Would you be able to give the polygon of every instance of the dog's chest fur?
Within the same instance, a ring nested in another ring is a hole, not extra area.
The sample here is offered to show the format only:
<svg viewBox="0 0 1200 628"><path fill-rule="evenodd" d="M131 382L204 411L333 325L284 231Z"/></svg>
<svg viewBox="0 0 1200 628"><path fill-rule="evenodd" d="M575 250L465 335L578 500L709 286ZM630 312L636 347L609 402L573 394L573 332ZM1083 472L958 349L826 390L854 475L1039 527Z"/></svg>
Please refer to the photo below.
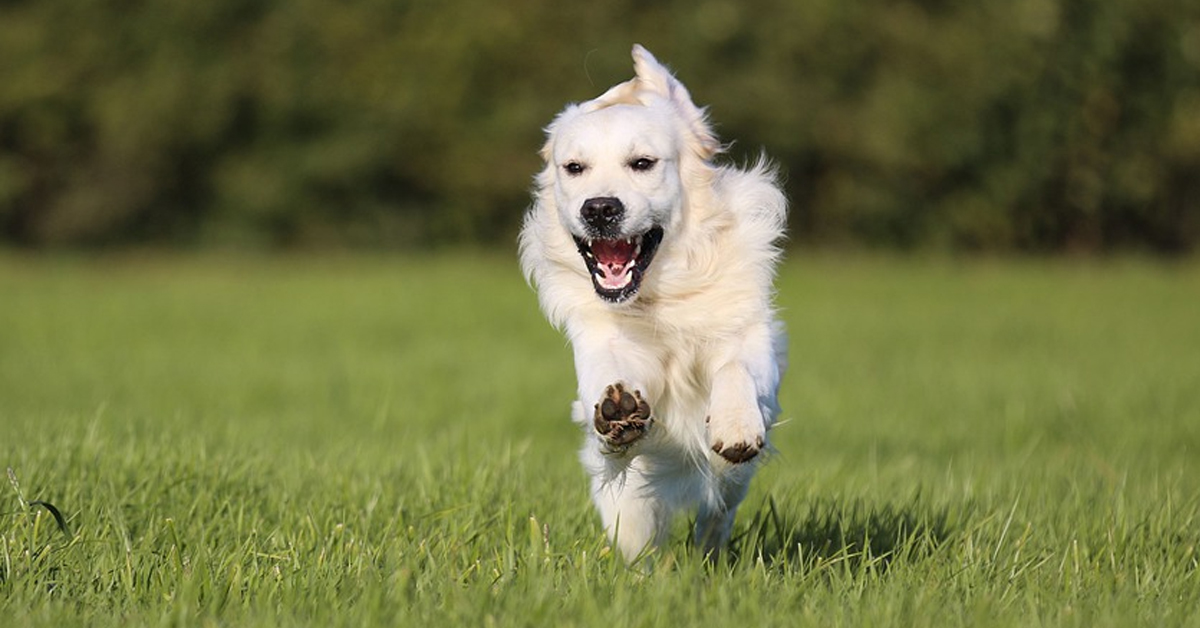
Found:
<svg viewBox="0 0 1200 628"><path fill-rule="evenodd" d="M613 333L612 350L621 363L621 372L630 383L640 387L653 404L657 430L647 447L672 458L690 459L710 453L705 432L714 372L717 366L730 360L730 353L751 327L768 325L772 316L763 277L756 275L751 265L704 265L683 255L666 254L646 282L644 292L635 303L616 308L596 301L579 310L566 326L584 334L606 329Z"/></svg>

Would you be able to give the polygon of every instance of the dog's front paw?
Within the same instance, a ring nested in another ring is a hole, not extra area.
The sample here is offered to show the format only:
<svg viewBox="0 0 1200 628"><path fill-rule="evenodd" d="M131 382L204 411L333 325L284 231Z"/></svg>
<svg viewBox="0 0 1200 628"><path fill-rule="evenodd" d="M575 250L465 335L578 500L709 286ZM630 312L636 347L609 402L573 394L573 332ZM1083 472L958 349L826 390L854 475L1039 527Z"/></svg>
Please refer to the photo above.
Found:
<svg viewBox="0 0 1200 628"><path fill-rule="evenodd" d="M616 383L607 387L600 402L595 405L594 418L594 428L611 451L620 452L645 435L653 421L649 404L642 398L639 391L627 392L621 383Z"/></svg>
<svg viewBox="0 0 1200 628"><path fill-rule="evenodd" d="M712 444L712 450L729 462L735 464L743 463L749 461L757 456L764 446L764 440L762 436L757 436L753 443L744 441L734 443L727 445L722 441L718 440Z"/></svg>
<svg viewBox="0 0 1200 628"><path fill-rule="evenodd" d="M765 436L763 432L750 428L746 425L724 421L714 426L713 416L708 418L712 450L730 463L735 464L745 463L755 458L765 446ZM746 421L747 424L753 424L753 421Z"/></svg>

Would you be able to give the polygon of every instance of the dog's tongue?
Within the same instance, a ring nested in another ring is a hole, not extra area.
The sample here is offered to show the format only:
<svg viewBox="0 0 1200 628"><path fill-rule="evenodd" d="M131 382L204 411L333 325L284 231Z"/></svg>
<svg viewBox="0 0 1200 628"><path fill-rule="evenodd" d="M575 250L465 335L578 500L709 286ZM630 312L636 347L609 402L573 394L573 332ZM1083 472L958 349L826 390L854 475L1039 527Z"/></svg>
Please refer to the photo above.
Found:
<svg viewBox="0 0 1200 628"><path fill-rule="evenodd" d="M624 240L595 240L590 247L597 262L597 268L601 271L602 275L599 279L602 286L611 289L623 288L629 281L628 271L635 261L636 249L634 243Z"/></svg>

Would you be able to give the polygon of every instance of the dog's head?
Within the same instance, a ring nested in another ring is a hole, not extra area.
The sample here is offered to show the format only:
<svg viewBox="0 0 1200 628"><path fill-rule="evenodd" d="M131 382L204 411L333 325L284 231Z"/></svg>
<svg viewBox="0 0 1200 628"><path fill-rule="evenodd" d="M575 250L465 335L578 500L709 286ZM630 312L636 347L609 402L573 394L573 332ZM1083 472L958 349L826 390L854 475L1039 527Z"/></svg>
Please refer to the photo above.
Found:
<svg viewBox="0 0 1200 628"><path fill-rule="evenodd" d="M684 182L690 167L704 163L721 149L706 121L704 111L693 104L686 88L644 48L635 44L633 54L636 77L608 90L596 99L567 107L547 129L548 140L542 152L547 166L538 179L540 187L552 194L560 222L573 237L599 298L616 304L634 299L661 243L680 227L685 201Z"/></svg>

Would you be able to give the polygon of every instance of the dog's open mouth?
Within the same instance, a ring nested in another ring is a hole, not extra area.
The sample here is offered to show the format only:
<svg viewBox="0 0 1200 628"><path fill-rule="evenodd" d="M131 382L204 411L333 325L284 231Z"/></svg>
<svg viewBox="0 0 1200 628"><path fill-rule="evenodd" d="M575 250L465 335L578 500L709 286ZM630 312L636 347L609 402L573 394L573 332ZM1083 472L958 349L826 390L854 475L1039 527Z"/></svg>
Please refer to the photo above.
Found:
<svg viewBox="0 0 1200 628"><path fill-rule="evenodd" d="M587 239L575 237L576 244L586 264L596 292L601 298L613 303L619 303L628 300L637 293L644 275L651 262L663 236L663 228L654 227L642 234L622 239Z"/></svg>

